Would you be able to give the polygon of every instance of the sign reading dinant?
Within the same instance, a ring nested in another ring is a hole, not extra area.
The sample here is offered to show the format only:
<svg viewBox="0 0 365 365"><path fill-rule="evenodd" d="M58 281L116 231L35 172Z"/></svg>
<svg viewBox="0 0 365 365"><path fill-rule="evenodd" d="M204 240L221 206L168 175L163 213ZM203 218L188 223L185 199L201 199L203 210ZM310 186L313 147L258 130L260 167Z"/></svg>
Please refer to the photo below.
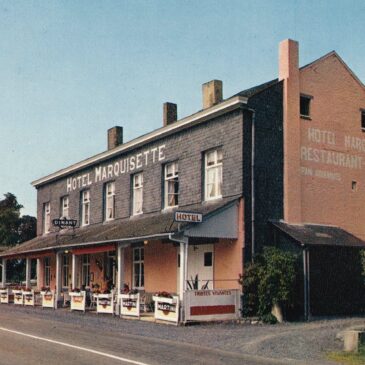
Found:
<svg viewBox="0 0 365 365"><path fill-rule="evenodd" d="M59 227L59 228L74 227L77 225L77 220L64 218L61 218L57 219L53 219L52 221L53 225Z"/></svg>
<svg viewBox="0 0 365 365"><path fill-rule="evenodd" d="M174 220L177 222L182 222L201 223L203 220L203 215L200 213L185 212L181 212L177 211L175 214Z"/></svg>

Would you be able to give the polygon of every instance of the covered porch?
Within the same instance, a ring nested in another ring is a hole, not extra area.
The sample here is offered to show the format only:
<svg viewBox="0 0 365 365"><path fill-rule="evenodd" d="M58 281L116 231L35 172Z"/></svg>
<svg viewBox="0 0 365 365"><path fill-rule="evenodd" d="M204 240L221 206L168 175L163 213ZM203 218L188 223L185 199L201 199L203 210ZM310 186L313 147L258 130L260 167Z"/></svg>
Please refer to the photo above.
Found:
<svg viewBox="0 0 365 365"><path fill-rule="evenodd" d="M203 215L203 222L199 224L175 223L171 212L110 223L102 226L60 231L57 235L53 234L39 237L20 246L12 248L2 254L2 270L1 287L6 288L9 284L6 279L6 260L22 257L25 261L25 289L37 291L54 291L54 304L56 308L67 304L73 292L89 292L89 302L93 302L93 294L102 294L113 293L116 304L112 314L121 314L123 303L119 295L130 294L130 298L137 293L144 297L140 304L146 311L158 305L167 313L169 309L177 310L176 318L182 322L189 318L193 320L190 309L185 306L187 293L205 291L200 297L220 297L216 305L199 306L198 314L201 320L212 318L215 314L222 317L236 316L240 305L225 304L228 296L235 297L239 293L238 274L242 272L242 256L243 234L240 222L243 222L242 203L237 198L206 206L189 207L189 211L200 211ZM172 305L178 303L177 307L157 304L164 301L155 296L167 296ZM31 271L32 261L36 263L36 281L31 281Z"/></svg>

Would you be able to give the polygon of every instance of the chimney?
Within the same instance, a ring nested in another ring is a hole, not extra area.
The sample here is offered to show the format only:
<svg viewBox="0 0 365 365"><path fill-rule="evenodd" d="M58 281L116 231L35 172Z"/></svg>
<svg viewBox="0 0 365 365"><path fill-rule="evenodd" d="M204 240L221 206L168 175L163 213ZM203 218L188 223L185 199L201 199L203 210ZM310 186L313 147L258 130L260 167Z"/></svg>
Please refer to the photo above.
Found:
<svg viewBox="0 0 365 365"><path fill-rule="evenodd" d="M167 102L163 104L163 126L166 126L175 122L176 120L177 122L177 105L173 103Z"/></svg>
<svg viewBox="0 0 365 365"><path fill-rule="evenodd" d="M203 109L209 108L210 107L219 103L223 100L223 88L222 81L220 80L212 80L202 85L203 99Z"/></svg>
<svg viewBox="0 0 365 365"><path fill-rule="evenodd" d="M289 223L301 223L302 216L301 195L300 155L301 137L300 133L301 129L299 109L300 93L299 54L299 47L298 42L288 39L286 39L279 44L279 80L283 82L283 126L284 160L284 220Z"/></svg>
<svg viewBox="0 0 365 365"><path fill-rule="evenodd" d="M122 144L123 144L123 127L117 126L114 127L109 129L108 132L108 150L109 150L113 149Z"/></svg>

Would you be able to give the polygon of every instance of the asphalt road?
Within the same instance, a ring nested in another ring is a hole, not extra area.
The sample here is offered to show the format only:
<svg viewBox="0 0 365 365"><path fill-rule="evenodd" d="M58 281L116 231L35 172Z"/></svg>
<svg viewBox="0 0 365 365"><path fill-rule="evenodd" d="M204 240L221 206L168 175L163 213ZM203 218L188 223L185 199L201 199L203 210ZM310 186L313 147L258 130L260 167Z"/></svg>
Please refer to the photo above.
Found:
<svg viewBox="0 0 365 365"><path fill-rule="evenodd" d="M235 364L259 365L274 364L297 364L301 362L281 361L277 359L270 359L220 350L204 346L157 338L120 333L103 328L97 328L92 325L72 323L66 323L54 320L48 316L41 318L33 316L31 312L25 313L13 311L10 305L6 310L0 310L0 364L8 365L63 364L134 364L138 365L171 364Z"/></svg>

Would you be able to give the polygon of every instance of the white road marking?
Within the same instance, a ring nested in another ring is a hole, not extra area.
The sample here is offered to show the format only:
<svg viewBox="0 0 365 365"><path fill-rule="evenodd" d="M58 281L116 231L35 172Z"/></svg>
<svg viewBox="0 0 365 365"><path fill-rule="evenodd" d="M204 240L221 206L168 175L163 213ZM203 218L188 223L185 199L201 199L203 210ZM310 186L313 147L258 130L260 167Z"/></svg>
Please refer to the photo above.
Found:
<svg viewBox="0 0 365 365"><path fill-rule="evenodd" d="M88 348L72 345L67 343L49 339L29 334L1 327L0 326L0 330L11 333L17 334L22 336L47 342L67 347L87 352L95 354L109 358L136 365L149 365L149 364L137 361L132 360L125 358L102 352L98 351Z"/></svg>

